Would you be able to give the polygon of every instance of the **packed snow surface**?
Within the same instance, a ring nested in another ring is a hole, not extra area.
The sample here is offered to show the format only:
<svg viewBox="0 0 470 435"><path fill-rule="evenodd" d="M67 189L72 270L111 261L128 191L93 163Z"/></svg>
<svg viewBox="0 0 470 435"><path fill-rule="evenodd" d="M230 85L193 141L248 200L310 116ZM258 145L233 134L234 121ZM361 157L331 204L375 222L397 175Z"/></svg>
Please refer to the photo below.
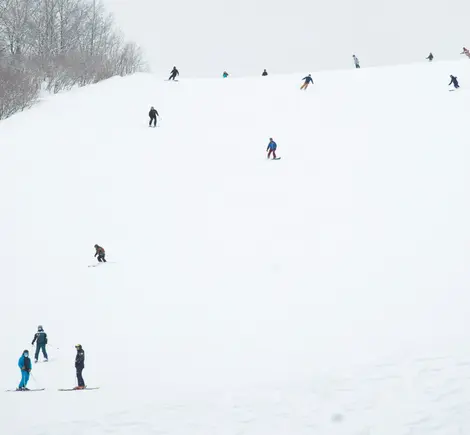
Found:
<svg viewBox="0 0 470 435"><path fill-rule="evenodd" d="M0 393L0 434L26 435L168 434L193 435L462 435L470 432L470 276L469 137L468 133L470 62L464 61L313 74L314 84L305 93L299 90L303 74L262 78L164 81L161 77L143 74L119 78L45 99L37 106L0 123L0 240L2 288L0 386L13 390L21 379L17 359L30 344L39 323L48 332L50 361L34 365L29 388L46 387L45 392ZM75 385L74 344L81 343L86 353L84 376L87 385L102 387L95 391L57 392ZM106 249L108 264L92 268L95 242ZM265 151L270 136L277 142L280 161L267 161ZM162 116L157 129L148 128L147 112L153 104ZM463 88L449 93L449 73L458 76Z"/></svg>

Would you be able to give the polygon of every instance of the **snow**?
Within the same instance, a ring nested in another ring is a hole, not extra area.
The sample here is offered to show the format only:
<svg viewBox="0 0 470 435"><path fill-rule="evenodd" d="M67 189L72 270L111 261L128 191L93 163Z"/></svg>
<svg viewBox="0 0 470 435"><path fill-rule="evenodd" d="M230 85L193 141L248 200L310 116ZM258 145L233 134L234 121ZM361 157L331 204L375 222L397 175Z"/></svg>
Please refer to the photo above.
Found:
<svg viewBox="0 0 470 435"><path fill-rule="evenodd" d="M24 435L168 434L373 435L463 435L470 429L469 273L468 140L468 61L314 73L315 84L304 93L299 90L302 74L261 78L183 80L172 84L148 73L119 78L45 99L37 106L0 123L0 183L2 202L0 237L2 292L0 384L4 389L15 388L21 376L16 363L40 323L49 335L50 362L34 365L30 387L46 387L43 393L0 393L0 433ZM82 343L86 353L85 382L99 391L57 392L75 384L74 357L76 343ZM106 248L109 264L92 268L95 242ZM265 150L270 136L277 142L280 161L266 161ZM147 128L149 106L154 105L162 117L159 129ZM449 73L458 76L463 88L448 93Z"/></svg>

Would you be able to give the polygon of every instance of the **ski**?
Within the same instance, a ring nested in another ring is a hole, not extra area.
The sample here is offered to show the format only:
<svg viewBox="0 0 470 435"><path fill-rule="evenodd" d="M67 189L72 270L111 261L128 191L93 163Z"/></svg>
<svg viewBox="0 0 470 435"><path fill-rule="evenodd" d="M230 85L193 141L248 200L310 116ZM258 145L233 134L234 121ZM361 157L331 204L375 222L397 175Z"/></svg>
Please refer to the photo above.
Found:
<svg viewBox="0 0 470 435"><path fill-rule="evenodd" d="M86 387L88 388L80 389L71 388L69 389L58 389L58 391L81 391L92 390L96 390L100 388L101 387Z"/></svg>
<svg viewBox="0 0 470 435"><path fill-rule="evenodd" d="M5 392L28 392L43 391L46 389L44 388L40 389L36 389L20 390L16 390L18 389L12 390L5 390Z"/></svg>

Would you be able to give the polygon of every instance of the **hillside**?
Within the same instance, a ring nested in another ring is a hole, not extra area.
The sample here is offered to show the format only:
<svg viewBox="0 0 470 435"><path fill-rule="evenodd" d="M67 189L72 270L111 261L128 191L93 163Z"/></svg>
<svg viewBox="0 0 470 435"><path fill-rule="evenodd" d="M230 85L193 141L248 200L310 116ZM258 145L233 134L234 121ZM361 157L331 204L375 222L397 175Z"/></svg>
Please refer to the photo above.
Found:
<svg viewBox="0 0 470 435"><path fill-rule="evenodd" d="M41 323L50 337L50 362L34 365L30 387L46 387L42 393L1 393L0 433L20 435L173 434L263 434L376 435L419 434L460 435L470 430L469 272L467 257L470 239L468 119L470 63L464 61L313 74L315 85L306 92L299 92L301 74L263 78L182 80L172 84L148 73L115 79L45 99L37 106L0 123L0 148L2 299L0 365L0 386L15 389L20 378L17 361ZM74 344L82 343L87 355L84 377L88 385L102 387L96 391L63 393L55 390L75 385ZM92 269L95 242L106 248L109 263ZM280 161L266 161L265 150L270 136L277 141ZM147 111L154 104L162 117L159 128L148 129ZM458 75L462 89L448 92L448 74Z"/></svg>

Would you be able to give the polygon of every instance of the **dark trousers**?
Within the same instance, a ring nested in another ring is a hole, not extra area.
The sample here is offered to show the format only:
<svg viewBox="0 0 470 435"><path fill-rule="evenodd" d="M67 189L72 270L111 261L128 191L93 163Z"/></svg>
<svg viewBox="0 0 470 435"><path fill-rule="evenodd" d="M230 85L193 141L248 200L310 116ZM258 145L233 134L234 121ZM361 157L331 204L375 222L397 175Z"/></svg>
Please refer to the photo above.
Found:
<svg viewBox="0 0 470 435"><path fill-rule="evenodd" d="M78 386L83 387L85 387L85 383L83 378L82 376L82 372L84 368L85 367L77 367L76 369L76 373L78 382Z"/></svg>
<svg viewBox="0 0 470 435"><path fill-rule="evenodd" d="M356 69L360 69L360 65L358 64L355 65Z"/></svg>
<svg viewBox="0 0 470 435"><path fill-rule="evenodd" d="M152 121L153 122L153 126L156 127L157 119L156 117L151 117L149 122L149 126L151 126L152 125Z"/></svg>
<svg viewBox="0 0 470 435"><path fill-rule="evenodd" d="M176 76L176 74L171 74L169 78L169 80L175 80Z"/></svg>
<svg viewBox="0 0 470 435"><path fill-rule="evenodd" d="M48 356L46 350L46 344L37 344L35 354L35 360L38 360L39 354L41 350L45 359L48 359Z"/></svg>
<svg viewBox="0 0 470 435"><path fill-rule="evenodd" d="M106 262L105 256L104 254L102 255L98 255L98 261L101 262Z"/></svg>
<svg viewBox="0 0 470 435"><path fill-rule="evenodd" d="M278 158L276 157L276 153L274 149L270 149L268 153L267 159L268 157L268 160L271 156L272 153L274 159Z"/></svg>

